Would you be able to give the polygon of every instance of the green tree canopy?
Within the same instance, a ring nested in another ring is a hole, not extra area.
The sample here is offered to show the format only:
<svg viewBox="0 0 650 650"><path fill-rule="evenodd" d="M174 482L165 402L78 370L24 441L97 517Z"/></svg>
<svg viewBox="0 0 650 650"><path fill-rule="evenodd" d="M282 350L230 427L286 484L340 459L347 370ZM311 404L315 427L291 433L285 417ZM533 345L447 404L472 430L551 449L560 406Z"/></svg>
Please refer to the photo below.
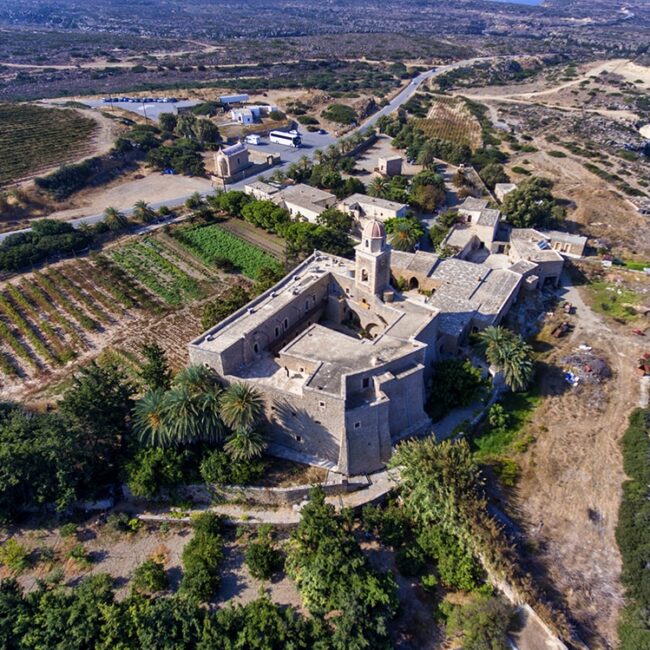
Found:
<svg viewBox="0 0 650 650"><path fill-rule="evenodd" d="M502 211L507 222L518 228L542 226L563 218L563 211L554 198L551 192L552 182L543 178L534 177L524 180L516 189L505 196L502 205Z"/></svg>

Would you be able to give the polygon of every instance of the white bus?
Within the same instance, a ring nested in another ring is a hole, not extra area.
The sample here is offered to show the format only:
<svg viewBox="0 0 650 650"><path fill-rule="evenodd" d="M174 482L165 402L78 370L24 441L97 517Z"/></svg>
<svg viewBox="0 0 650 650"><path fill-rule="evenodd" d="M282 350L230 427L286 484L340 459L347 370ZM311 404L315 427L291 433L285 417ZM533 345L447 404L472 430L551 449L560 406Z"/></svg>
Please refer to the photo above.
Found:
<svg viewBox="0 0 650 650"><path fill-rule="evenodd" d="M270 142L292 147L299 147L301 144L301 137L297 131L293 130L288 132L280 131L270 131L269 138Z"/></svg>

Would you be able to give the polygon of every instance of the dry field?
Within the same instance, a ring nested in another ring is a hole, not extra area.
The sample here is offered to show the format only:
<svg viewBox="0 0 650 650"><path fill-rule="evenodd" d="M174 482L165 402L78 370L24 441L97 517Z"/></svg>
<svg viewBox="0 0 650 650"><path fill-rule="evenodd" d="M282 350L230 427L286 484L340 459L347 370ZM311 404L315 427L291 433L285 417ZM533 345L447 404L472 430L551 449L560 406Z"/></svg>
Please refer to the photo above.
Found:
<svg viewBox="0 0 650 650"><path fill-rule="evenodd" d="M634 362L644 350L642 342L631 334L629 327L605 321L591 311L575 288L569 288L564 297L577 306L576 315L570 318L576 329L548 357L548 364L560 364L562 358L584 341L606 359L614 376L604 384L569 388L557 372L547 371L544 386L547 397L535 413L528 430L536 439L522 459L523 471L514 496L514 508L524 528L534 556L551 587L565 603L590 648L616 647L616 622L623 595L619 581L620 559L614 535L624 474L618 442L626 426L627 413L639 402L640 390Z"/></svg>
<svg viewBox="0 0 650 650"><path fill-rule="evenodd" d="M522 153L511 156L507 169L514 182L520 182L527 177L512 172L513 167L522 166L533 174L551 179L555 183L553 191L558 197L566 200L573 209L569 210L565 228L602 240L616 247L620 254L644 256L650 255L650 230L647 223L647 217L640 215L631 203L618 192L612 184L585 169L583 160L569 154L564 158L557 158L549 155L547 151L560 148L556 145L551 145L542 138L537 137L530 143L539 150L533 153Z"/></svg>

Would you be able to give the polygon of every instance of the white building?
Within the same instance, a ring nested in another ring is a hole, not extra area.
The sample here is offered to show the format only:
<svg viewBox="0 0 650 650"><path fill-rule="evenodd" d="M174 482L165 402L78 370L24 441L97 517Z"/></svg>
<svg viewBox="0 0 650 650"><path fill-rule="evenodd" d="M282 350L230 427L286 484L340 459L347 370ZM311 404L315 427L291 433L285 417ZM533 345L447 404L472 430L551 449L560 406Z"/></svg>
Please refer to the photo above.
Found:
<svg viewBox="0 0 650 650"><path fill-rule="evenodd" d="M400 203L362 194L354 194L342 200L339 205L339 209L353 216L361 228L369 221L374 219L383 222L391 218L402 217L406 216L407 209L407 205Z"/></svg>
<svg viewBox="0 0 650 650"><path fill-rule="evenodd" d="M304 184L298 184L286 188L280 191L273 199L289 211L292 217L302 217L311 222L315 222L318 216L328 208L335 206L337 200L335 195L311 186Z"/></svg>
<svg viewBox="0 0 650 650"><path fill-rule="evenodd" d="M235 109L231 110L230 115L231 119L241 124L253 124L255 120L253 112L247 108L243 108L239 109Z"/></svg>
<svg viewBox="0 0 650 650"><path fill-rule="evenodd" d="M495 185L494 192L496 197L499 202L502 202L506 195L513 191L517 189L517 185L514 183L498 183Z"/></svg>

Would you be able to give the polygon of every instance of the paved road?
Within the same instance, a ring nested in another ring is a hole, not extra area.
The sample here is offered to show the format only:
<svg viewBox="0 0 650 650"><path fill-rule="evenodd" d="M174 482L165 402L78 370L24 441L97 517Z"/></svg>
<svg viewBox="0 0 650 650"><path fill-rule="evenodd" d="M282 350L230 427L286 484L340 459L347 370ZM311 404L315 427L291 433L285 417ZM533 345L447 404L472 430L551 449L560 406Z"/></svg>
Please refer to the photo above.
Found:
<svg viewBox="0 0 650 650"><path fill-rule="evenodd" d="M374 126L377 120L382 116L390 114L410 99L422 83L431 78L437 76L455 68L466 66L483 59L479 58L474 58L435 68L422 73L416 77L385 106L362 123L356 130L364 130ZM297 149L269 143L260 147L251 147L266 152L279 152L282 156L282 163L273 169L284 169L304 155L311 159L316 151L335 143L340 139L328 134L311 133L306 131L301 133L303 146ZM171 208L180 207L192 194L187 194L174 199L161 202L154 202L149 205L155 209L165 205ZM68 221L76 228L84 223L91 225L95 224L103 219L103 213L79 218ZM242 189L244 185L262 175L269 174L269 170L260 173L247 178L243 181L229 185L227 189ZM18 232L27 232L31 229L24 229L0 234L0 243L9 235ZM128 216L132 213L132 209L122 211ZM203 197L208 194L202 193Z"/></svg>

